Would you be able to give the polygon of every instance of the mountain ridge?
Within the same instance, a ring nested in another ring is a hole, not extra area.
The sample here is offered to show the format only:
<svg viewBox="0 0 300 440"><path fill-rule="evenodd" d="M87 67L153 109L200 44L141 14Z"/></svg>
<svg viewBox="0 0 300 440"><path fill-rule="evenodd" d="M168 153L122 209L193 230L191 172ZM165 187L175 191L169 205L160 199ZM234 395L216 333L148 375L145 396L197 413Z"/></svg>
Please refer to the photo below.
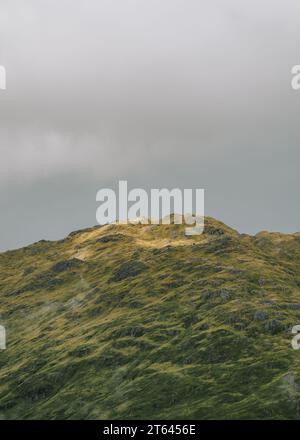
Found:
<svg viewBox="0 0 300 440"><path fill-rule="evenodd" d="M97 226L69 234L65 239L57 241L41 241L17 250L0 253L0 322L7 330L7 349L0 352L0 418L38 419L151 418L203 419L224 418L299 418L300 384L299 351L291 349L292 327L300 322L300 233L288 234L260 232L254 236L242 234L212 218L207 218L204 233L199 236L185 237L183 225L118 225Z"/></svg>
<svg viewBox="0 0 300 440"><path fill-rule="evenodd" d="M9 249L2 251L0 251L0 255L12 252L16 252L22 249L26 248L43 243L59 243L77 235L93 232L99 230L104 227L110 227L116 225L121 227L127 225L120 223L116 222L105 225L96 225L78 229L70 232L64 237L57 239L42 239L25 245L17 248ZM205 223L211 224L218 225L225 230L234 232L241 236L250 237L257 237L265 235L276 236L291 237L300 236L300 231L290 232L290 233L278 231L274 231L262 230L254 234L240 232L236 229L232 227L221 221L209 216L205 216ZM128 224L128 226L136 226L140 224L136 223L134 224ZM149 224L144 226L151 226L151 222L149 218ZM174 224L172 221L172 215L170 224ZM184 219L182 224L184 225Z"/></svg>

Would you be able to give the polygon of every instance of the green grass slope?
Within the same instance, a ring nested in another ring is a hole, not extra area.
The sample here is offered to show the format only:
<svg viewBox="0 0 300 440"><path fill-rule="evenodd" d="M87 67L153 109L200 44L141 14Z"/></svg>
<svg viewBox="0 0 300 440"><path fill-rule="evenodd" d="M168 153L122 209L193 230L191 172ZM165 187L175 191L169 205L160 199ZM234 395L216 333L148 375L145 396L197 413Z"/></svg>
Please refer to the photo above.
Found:
<svg viewBox="0 0 300 440"><path fill-rule="evenodd" d="M205 232L202 236L185 237L183 225L109 225L76 232L58 242L43 241L21 249L0 254L0 324L7 328L7 349L0 352L0 419L136 419L140 418L215 419L300 419L300 352L291 348L291 328L300 323L300 234L288 235L263 232L254 236L240 234L214 219L207 218Z"/></svg>

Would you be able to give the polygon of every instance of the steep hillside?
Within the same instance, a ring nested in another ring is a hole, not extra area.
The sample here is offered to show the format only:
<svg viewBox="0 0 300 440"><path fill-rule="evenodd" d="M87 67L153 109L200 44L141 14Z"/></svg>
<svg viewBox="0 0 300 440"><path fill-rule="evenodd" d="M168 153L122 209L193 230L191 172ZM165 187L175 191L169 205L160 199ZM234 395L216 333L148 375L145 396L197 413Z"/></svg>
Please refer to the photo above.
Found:
<svg viewBox="0 0 300 440"><path fill-rule="evenodd" d="M0 418L36 419L177 418L211 419L216 418L300 418L300 352L291 348L291 328L300 323L300 234L288 235L263 232L255 236L242 235L211 218L207 218L205 232L202 236L184 237L184 225L109 225L76 232L58 242L43 241L21 249L0 254L0 324L7 328L7 349L0 352Z"/></svg>

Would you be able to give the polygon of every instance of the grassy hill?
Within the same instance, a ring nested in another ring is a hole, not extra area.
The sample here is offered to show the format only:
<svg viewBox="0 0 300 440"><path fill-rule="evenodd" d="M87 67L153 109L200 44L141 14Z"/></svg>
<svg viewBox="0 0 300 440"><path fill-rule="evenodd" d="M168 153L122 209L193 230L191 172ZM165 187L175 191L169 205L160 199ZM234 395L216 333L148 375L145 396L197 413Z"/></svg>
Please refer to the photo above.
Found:
<svg viewBox="0 0 300 440"><path fill-rule="evenodd" d="M300 323L300 233L292 235L262 232L254 236L240 234L214 219L207 218L205 232L202 236L184 237L184 225L111 225L75 232L59 242L41 241L25 248L0 254L0 323L7 328L7 349L0 352L0 419L81 419L132 418L229 419L249 418L270 419L300 419L300 352L291 348L291 328Z"/></svg>

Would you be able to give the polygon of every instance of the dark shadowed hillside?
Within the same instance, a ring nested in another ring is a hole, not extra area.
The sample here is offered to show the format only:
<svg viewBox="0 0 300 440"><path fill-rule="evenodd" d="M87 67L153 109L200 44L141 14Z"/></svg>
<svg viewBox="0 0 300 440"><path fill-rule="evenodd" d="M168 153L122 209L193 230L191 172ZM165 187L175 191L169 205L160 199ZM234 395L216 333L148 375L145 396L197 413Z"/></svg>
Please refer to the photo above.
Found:
<svg viewBox="0 0 300 440"><path fill-rule="evenodd" d="M184 225L109 225L72 233L64 240L56 242L43 241L22 249L0 254L0 324L7 328L7 349L0 352L0 418L36 419L175 418L185 419L240 418L300 419L300 352L291 348L291 328L300 323L300 234L288 235L263 232L255 236L241 235L219 222L207 217L205 232L202 236L184 237Z"/></svg>

